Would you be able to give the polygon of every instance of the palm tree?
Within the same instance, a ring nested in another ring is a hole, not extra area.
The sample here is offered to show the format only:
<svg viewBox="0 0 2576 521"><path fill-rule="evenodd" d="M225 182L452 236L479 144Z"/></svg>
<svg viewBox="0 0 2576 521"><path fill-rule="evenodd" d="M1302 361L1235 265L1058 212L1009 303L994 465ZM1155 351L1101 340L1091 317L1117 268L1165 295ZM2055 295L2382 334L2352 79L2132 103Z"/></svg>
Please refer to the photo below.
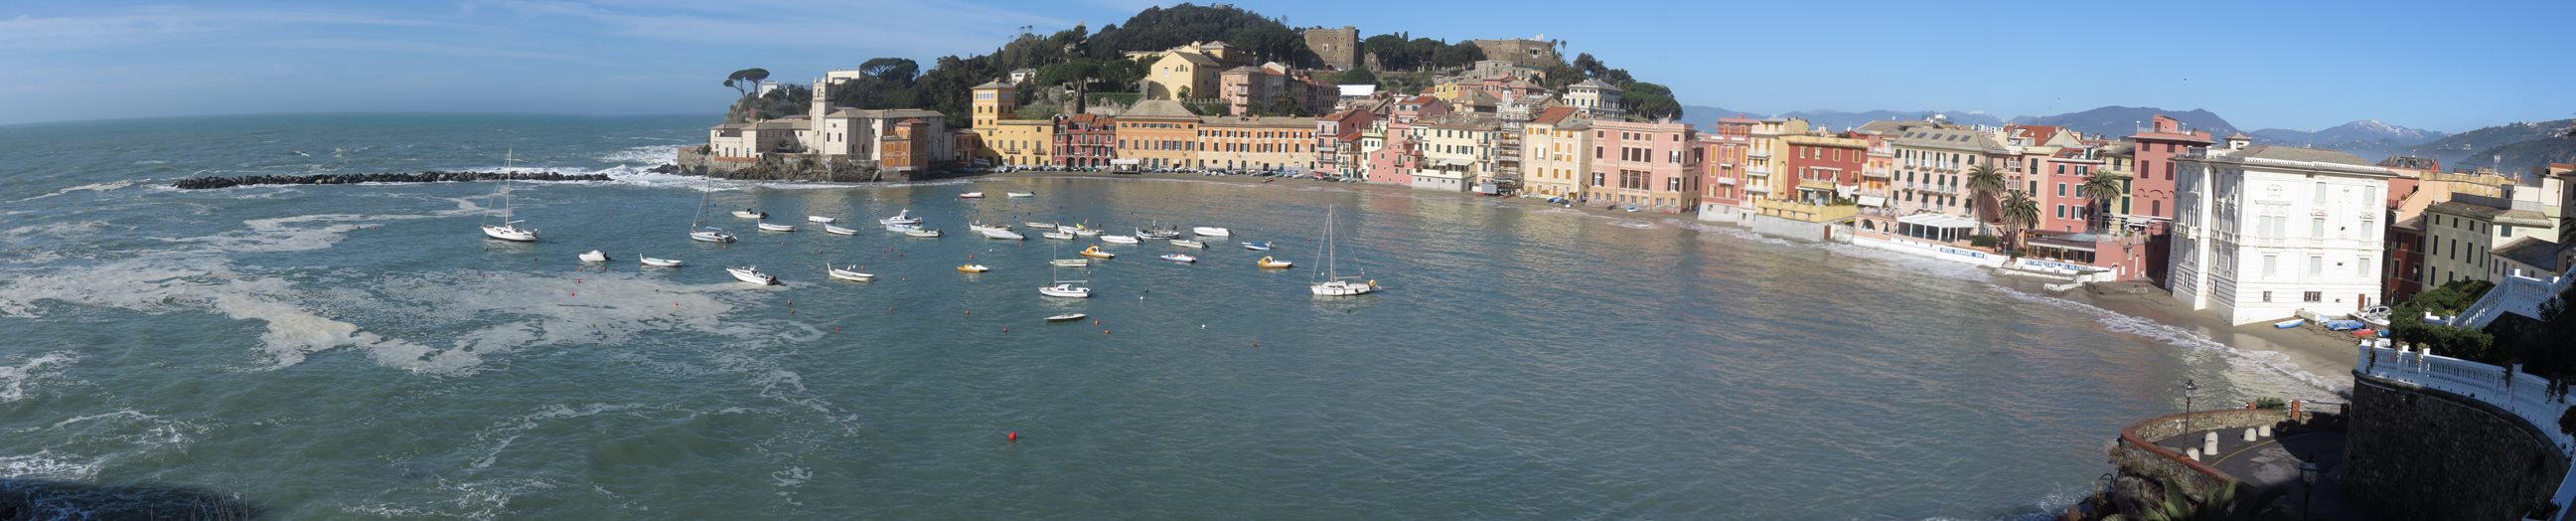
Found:
<svg viewBox="0 0 2576 521"><path fill-rule="evenodd" d="M2097 219L2088 219L2088 226L2095 224L2107 224L2107 215L2112 205L2122 194L2122 176L2106 171L2094 171L2079 187L2080 192L2091 201L2092 212Z"/></svg>
<svg viewBox="0 0 2576 521"><path fill-rule="evenodd" d="M2006 190L2006 183L2000 170L1989 164L1977 164L1970 168L1965 179L1964 188L1970 191L1973 203L1981 203ZM1981 214L1986 213L1987 204L1976 204L1975 208L1979 209ZM1996 216L1986 215L1981 220L1992 222Z"/></svg>
<svg viewBox="0 0 2576 521"><path fill-rule="evenodd" d="M2036 200L2020 190L2012 190L2002 202L1999 209L2008 232L2012 237L2012 243L2017 250L2021 245L2021 232L2034 225L2039 216L2039 212Z"/></svg>

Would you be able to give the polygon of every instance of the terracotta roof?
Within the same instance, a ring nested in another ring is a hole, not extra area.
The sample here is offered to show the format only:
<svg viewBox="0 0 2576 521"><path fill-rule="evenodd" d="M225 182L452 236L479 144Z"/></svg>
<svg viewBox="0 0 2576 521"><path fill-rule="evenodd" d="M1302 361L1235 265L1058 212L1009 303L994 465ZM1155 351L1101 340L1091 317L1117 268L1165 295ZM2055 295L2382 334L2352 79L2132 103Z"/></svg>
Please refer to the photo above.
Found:
<svg viewBox="0 0 2576 521"><path fill-rule="evenodd" d="M1565 106L1553 106L1545 109L1531 121L1535 124L1546 124L1553 125L1578 112L1575 107Z"/></svg>
<svg viewBox="0 0 2576 521"><path fill-rule="evenodd" d="M2043 143L2051 139L2062 130L2060 127L2044 125L2015 125L2010 128L2022 137L2027 137L2035 143Z"/></svg>
<svg viewBox="0 0 2576 521"><path fill-rule="evenodd" d="M1199 116L1178 102L1170 100L1143 100L1117 116L1124 118L1158 118L1181 119L1197 119Z"/></svg>

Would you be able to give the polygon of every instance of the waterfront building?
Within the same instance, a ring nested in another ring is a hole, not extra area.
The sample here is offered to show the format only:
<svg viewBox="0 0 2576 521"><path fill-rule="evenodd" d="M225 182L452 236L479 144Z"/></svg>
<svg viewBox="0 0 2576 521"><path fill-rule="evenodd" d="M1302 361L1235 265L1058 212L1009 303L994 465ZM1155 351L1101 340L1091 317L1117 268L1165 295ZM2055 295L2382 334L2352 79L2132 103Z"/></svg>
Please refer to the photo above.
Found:
<svg viewBox="0 0 2576 521"><path fill-rule="evenodd" d="M1411 128L1410 140L1418 144L1421 166L1412 173L1412 188L1456 192L1477 188L1481 182L1490 182L1493 173L1494 149L1499 131L1496 121L1490 115L1467 113L1451 113L1419 120Z"/></svg>
<svg viewBox="0 0 2576 521"><path fill-rule="evenodd" d="M1145 98L1151 100L1205 99L1217 97L1219 92L1218 77L1224 70L1241 65L1232 49L1221 41L1196 42L1161 51L1129 52L1128 57L1148 65L1144 91Z"/></svg>
<svg viewBox="0 0 2576 521"><path fill-rule="evenodd" d="M1565 87L1567 92L1563 97L1565 104L1575 107L1600 120L1616 120L1625 117L1624 109L1621 103L1621 89L1596 79L1588 79Z"/></svg>
<svg viewBox="0 0 2576 521"><path fill-rule="evenodd" d="M1586 190L1593 199L1670 213L1695 211L1699 201L1698 154L1692 150L1694 130L1690 125L1670 122L1651 123L1596 119L1592 124L1592 177Z"/></svg>
<svg viewBox="0 0 2576 521"><path fill-rule="evenodd" d="M1017 85L997 80L973 87L970 104L972 131L979 139L981 156L974 158L979 162L997 166L1013 166L1026 167L1053 164L1054 156L1049 151L1054 143L1056 122L1051 119L1017 119Z"/></svg>
<svg viewBox="0 0 2576 521"><path fill-rule="evenodd" d="M1189 111L1178 102L1159 99L1150 99L1139 102L1116 116L1114 125L1117 144L1115 155L1120 161L1112 165L1130 165L1139 169L1182 169L1197 164L1198 128L1201 122L1200 116Z"/></svg>
<svg viewBox="0 0 2576 521"><path fill-rule="evenodd" d="M1747 176L1748 162L1747 153L1751 145L1753 130L1761 121L1737 116L1721 118L1707 131L1700 134L1702 157L1701 170L1706 178L1703 182L1699 216L1701 220L1717 220L1733 218L1748 213L1747 209L1752 207L1751 181Z"/></svg>
<svg viewBox="0 0 2576 521"><path fill-rule="evenodd" d="M1862 172L1867 166L1868 141L1864 139L1815 134L1782 136L1781 141L1787 148L1781 151L1785 168L1781 173L1786 190L1779 193L1791 200L1813 205L1831 204L1856 195Z"/></svg>
<svg viewBox="0 0 2576 521"><path fill-rule="evenodd" d="M1590 136L1590 117L1571 106L1553 106L1541 110L1537 116L1523 126L1521 145L1523 166L1522 180L1528 192L1540 196L1561 197L1581 201L1586 197L1584 187L1591 171Z"/></svg>
<svg viewBox="0 0 2576 521"><path fill-rule="evenodd" d="M780 154L808 155L830 161L850 161L877 164L883 162L883 140L909 120L920 121L915 137L950 135L945 116L936 111L915 109L887 109L865 110L828 105L834 85L860 75L859 71L831 71L813 82L813 95L807 114L713 126L709 129L708 156L713 161L742 164L753 163L765 156ZM916 168L953 161L956 147L947 139L921 141L920 154L909 154L907 160Z"/></svg>
<svg viewBox="0 0 2576 521"><path fill-rule="evenodd" d="M1934 214L1980 219L1988 217L1978 213L1976 203L1966 185L1967 173L1981 163L2004 168L1997 159L2014 156L1986 133L1962 126L1932 123L1907 128L1893 141L1898 167L1893 183L1896 197L1890 203L1899 215Z"/></svg>
<svg viewBox="0 0 2576 521"><path fill-rule="evenodd" d="M1782 136L1808 133L1809 123L1802 119L1767 118L1758 121L1751 127L1749 145L1746 150L1747 166L1745 172L1747 179L1746 189L1756 206L1762 201L1777 199L1788 199L1791 194L1783 177L1773 174L1787 170L1782 156L1776 152L1787 147L1781 140Z"/></svg>
<svg viewBox="0 0 2576 521"><path fill-rule="evenodd" d="M1388 102L1383 108L1387 117L1373 121L1370 133L1363 136L1368 171L1365 176L1367 182L1405 186L1414 186L1413 174L1422 166L1422 154L1413 138L1412 128L1420 119L1448 114L1450 110L1447 105L1427 94Z"/></svg>
<svg viewBox="0 0 2576 521"><path fill-rule="evenodd" d="M762 155L772 153L793 153L797 135L803 132L806 126L802 118L794 118L741 123L730 123L710 127L708 137L708 155L722 159L741 159L745 162L755 161Z"/></svg>
<svg viewBox="0 0 2576 521"><path fill-rule="evenodd" d="M1314 147L1315 172L1330 176L1355 176L1360 174L1360 164L1363 159L1360 143L1362 136L1372 120L1373 111L1360 107L1343 109L1316 120Z"/></svg>
<svg viewBox="0 0 2576 521"><path fill-rule="evenodd" d="M2102 144L2093 145L2033 147L2049 149L2053 152L2036 164L2035 175L2030 176L2035 189L2031 193L2038 203L2039 214L2035 229L2069 232L2092 231L2096 225L2094 200L2084 184L2096 173L2104 171L2107 161L2100 157Z"/></svg>
<svg viewBox="0 0 2576 521"><path fill-rule="evenodd" d="M2183 151L2174 156L2177 194L2171 231L2171 296L2191 310L2206 310L2237 324L2289 318L2301 310L2336 316L2381 303L2381 274L2383 195L2392 172L2347 153L2280 146L2257 146L2233 139L2227 147Z"/></svg>
<svg viewBox="0 0 2576 521"><path fill-rule="evenodd" d="M2424 213L2425 264L2421 287L2430 288L2461 280L2500 281L2502 273L2495 250L2523 238L2554 242L2557 238L2557 223L2538 211L2496 204L2505 201L2454 192L2452 200L2431 204Z"/></svg>
<svg viewBox="0 0 2576 521"><path fill-rule="evenodd" d="M1053 120L1055 144L1051 151L1050 165L1071 168L1109 168L1116 157L1117 137L1114 118L1095 114L1056 115Z"/></svg>
<svg viewBox="0 0 2576 521"><path fill-rule="evenodd" d="M1201 118L1196 130L1198 137L1196 148L1199 152L1192 168L1204 170L1245 171L1291 171L1302 174L1314 171L1315 165L1312 147L1318 127L1314 118L1210 116Z"/></svg>
<svg viewBox="0 0 2576 521"><path fill-rule="evenodd" d="M1256 111L1268 111L1283 98L1296 105L1293 112L1312 114L1328 111L1339 98L1339 86L1326 84L1300 72L1290 70L1288 66L1273 62L1255 66L1242 66L1222 71L1218 76L1218 97L1224 101L1233 115L1242 116L1254 115ZM1269 113L1275 116L1291 115L1286 113Z"/></svg>
<svg viewBox="0 0 2576 521"><path fill-rule="evenodd" d="M932 131L925 121L917 118L907 118L892 126L889 133L878 140L879 169L891 173L903 173L920 171L929 168L936 159L930 152L948 137Z"/></svg>
<svg viewBox="0 0 2576 521"><path fill-rule="evenodd" d="M2178 120L2160 114L2153 116L2150 128L2143 129L2128 138L2134 145L2134 158L2137 164L2137 176L2132 188L2132 197L2139 202L2130 218L2151 222L2170 221L2174 217L2171 208L2176 187L2176 177L2179 167L2173 160L2197 147L2208 147L2217 143L2207 130L2185 129Z"/></svg>

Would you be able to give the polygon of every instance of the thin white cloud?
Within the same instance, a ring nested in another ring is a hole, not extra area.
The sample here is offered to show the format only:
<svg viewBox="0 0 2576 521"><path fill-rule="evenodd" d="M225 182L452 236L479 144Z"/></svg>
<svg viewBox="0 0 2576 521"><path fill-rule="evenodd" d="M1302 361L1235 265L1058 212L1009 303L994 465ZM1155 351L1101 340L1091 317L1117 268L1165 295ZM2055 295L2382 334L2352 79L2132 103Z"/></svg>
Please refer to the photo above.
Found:
<svg viewBox="0 0 2576 521"><path fill-rule="evenodd" d="M858 50L900 54L953 54L990 52L996 41L1002 41L1021 26L1034 26L1042 32L1070 26L1070 22L1023 11L955 1L831 0L744 0L725 2L704 2L665 0L604 0L590 1L532 0L493 0L468 2L468 12L508 11L529 18L564 17L595 25L601 33L631 38L702 43L744 49L781 48Z"/></svg>
<svg viewBox="0 0 2576 521"><path fill-rule="evenodd" d="M452 24L414 18L343 12L258 9L204 9L182 6L151 6L91 14L52 16L21 15L0 21L0 53L28 52L133 45L148 45L182 41L274 34L279 31L323 27L390 28L455 28Z"/></svg>
<svg viewBox="0 0 2576 521"><path fill-rule="evenodd" d="M564 61L573 62L585 61L585 57L573 54L488 48L428 42L359 39L349 38L297 38L243 42L241 46L292 49L347 51L522 60Z"/></svg>

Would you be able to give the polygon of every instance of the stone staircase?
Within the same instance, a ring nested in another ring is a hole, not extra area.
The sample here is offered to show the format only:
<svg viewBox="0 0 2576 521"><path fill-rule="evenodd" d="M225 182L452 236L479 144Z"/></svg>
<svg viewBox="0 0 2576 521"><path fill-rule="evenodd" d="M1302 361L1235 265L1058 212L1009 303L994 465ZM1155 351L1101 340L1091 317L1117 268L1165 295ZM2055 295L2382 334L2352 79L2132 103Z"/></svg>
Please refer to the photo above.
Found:
<svg viewBox="0 0 2576 521"><path fill-rule="evenodd" d="M2541 306L2549 302L2567 289L2572 281L2576 281L2576 266L2571 266L2566 272L2545 278L2527 276L2518 271L2508 276L2457 316L2445 321L2452 326L2470 329L2482 329L2504 314L2510 313L2532 318L2539 318Z"/></svg>

